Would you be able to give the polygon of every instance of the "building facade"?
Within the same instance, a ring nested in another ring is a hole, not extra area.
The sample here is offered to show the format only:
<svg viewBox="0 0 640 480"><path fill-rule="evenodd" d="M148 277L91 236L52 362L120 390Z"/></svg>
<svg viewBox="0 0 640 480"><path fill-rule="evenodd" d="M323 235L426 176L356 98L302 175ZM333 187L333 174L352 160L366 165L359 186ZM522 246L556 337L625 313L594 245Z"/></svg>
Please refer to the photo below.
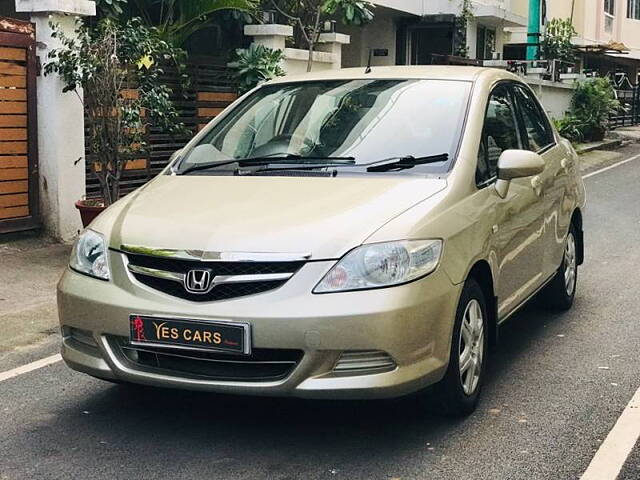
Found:
<svg viewBox="0 0 640 480"><path fill-rule="evenodd" d="M344 67L365 65L371 52L371 65L391 65L447 63L451 60L443 57L465 57L471 60L524 59L527 34L529 0L374 0L376 17L373 23L364 27L340 27L340 31L350 35L352 44L344 46L342 61ZM640 66L640 0L542 0L541 27L552 18L571 19L577 33L572 42L582 50L577 60L577 68L595 71L602 75L624 71L632 83L637 83ZM457 23L466 6L470 14L462 33Z"/></svg>
<svg viewBox="0 0 640 480"><path fill-rule="evenodd" d="M528 0L376 0L375 21L364 28L356 27L351 28L341 27L341 31L351 36L351 44L343 49L343 67L366 65L371 49L372 65L399 65L447 63L447 57L466 57L471 60L496 59L502 58L503 46L510 41L510 28L526 30L528 5ZM464 25L459 23L465 11L470 12Z"/></svg>

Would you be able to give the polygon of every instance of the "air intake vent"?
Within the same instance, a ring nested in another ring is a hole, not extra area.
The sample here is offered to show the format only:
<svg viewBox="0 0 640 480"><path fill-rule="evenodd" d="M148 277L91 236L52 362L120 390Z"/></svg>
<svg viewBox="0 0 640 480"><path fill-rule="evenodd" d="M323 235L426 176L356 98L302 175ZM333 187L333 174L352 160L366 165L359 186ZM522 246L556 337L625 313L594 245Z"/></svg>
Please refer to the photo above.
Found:
<svg viewBox="0 0 640 480"><path fill-rule="evenodd" d="M192 378L201 378L209 380L247 382L261 382L281 380L290 374L303 357L303 352L299 350L287 349L253 349L251 355L243 355L191 350L177 348L132 346L125 337L108 336L111 345L119 350L120 356L132 367L138 370Z"/></svg>
<svg viewBox="0 0 640 480"><path fill-rule="evenodd" d="M386 352L378 350L366 350L362 351L344 351L334 368L334 372L343 373L351 372L368 373L378 373L382 371L388 371L396 368L396 364L392 357Z"/></svg>

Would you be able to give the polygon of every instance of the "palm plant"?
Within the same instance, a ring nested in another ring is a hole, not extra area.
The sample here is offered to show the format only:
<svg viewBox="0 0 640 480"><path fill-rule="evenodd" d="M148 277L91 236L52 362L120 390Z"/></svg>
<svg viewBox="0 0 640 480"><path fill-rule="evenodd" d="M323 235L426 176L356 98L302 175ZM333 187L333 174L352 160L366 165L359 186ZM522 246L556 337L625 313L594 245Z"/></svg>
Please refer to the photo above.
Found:
<svg viewBox="0 0 640 480"><path fill-rule="evenodd" d="M235 60L227 65L232 69L239 83L238 88L240 95L253 88L260 83L285 74L284 70L280 66L283 56L282 51L268 48L262 45L253 44L247 49L237 49L235 53Z"/></svg>
<svg viewBox="0 0 640 480"><path fill-rule="evenodd" d="M142 18L147 26L153 26L157 28L162 39L169 42L175 46L182 47L190 36L199 31L208 28L215 19L215 13L226 10L234 10L248 12L255 12L259 0L131 0L127 1L121 0L100 0L98 5L106 15L111 15Z"/></svg>

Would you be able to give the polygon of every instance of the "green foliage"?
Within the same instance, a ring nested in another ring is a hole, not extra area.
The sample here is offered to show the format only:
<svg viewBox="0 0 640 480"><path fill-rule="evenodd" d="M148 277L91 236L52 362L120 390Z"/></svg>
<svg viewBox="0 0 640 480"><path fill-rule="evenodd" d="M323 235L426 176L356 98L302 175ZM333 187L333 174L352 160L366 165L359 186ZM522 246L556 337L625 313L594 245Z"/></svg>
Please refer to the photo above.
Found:
<svg viewBox="0 0 640 480"><path fill-rule="evenodd" d="M571 113L583 122L586 127L595 128L607 128L609 116L617 110L620 105L615 96L615 92L613 86L608 78L594 78L578 83L571 101Z"/></svg>
<svg viewBox="0 0 640 480"><path fill-rule="evenodd" d="M353 0L326 0L322 6L323 13L330 15L338 15L342 22L347 25L356 25L360 26L371 22L374 19L373 6L369 1Z"/></svg>
<svg viewBox="0 0 640 480"><path fill-rule="evenodd" d="M455 47L454 52L456 56L468 58L469 48L467 44L467 30L468 22L473 19L473 6L470 0L462 0L460 7L461 7L461 13L455 18L454 29L454 43Z"/></svg>
<svg viewBox="0 0 640 480"><path fill-rule="evenodd" d="M311 71L312 65L312 55L322 29L323 22L333 15L338 15L342 23L346 25L363 25L373 20L374 16L373 11L374 7L372 3L364 0L262 0L262 9L275 9L279 15L279 21L286 22L294 27L294 42L297 47L306 46L309 52L309 60L307 66L307 71Z"/></svg>
<svg viewBox="0 0 640 480"><path fill-rule="evenodd" d="M261 45L252 44L248 49L236 49L236 59L227 65L234 70L235 77L239 82L239 93L245 93L262 82L279 76L283 76L284 72L280 66L283 56L282 51L268 48Z"/></svg>
<svg viewBox="0 0 640 480"><path fill-rule="evenodd" d="M215 20L215 15L220 12L229 10L250 13L254 13L260 0L128 0L124 0L124 6L121 18L133 18L138 17L142 18L145 24L157 28L160 38L178 47L183 47L186 41L197 32L210 27ZM106 2L123 2L123 0L100 0L101 3Z"/></svg>
<svg viewBox="0 0 640 480"><path fill-rule="evenodd" d="M124 12L123 8L127 5L127 0L96 0L96 5L98 13L101 17L108 16L115 17L120 15Z"/></svg>
<svg viewBox="0 0 640 480"><path fill-rule="evenodd" d="M82 90L87 122L86 141L88 152L94 158L90 163L91 170L99 180L105 205L109 205L119 198L121 176L127 161L145 148L145 131L152 125L172 134L185 133L185 128L178 120L178 114L170 99L172 90L161 82L161 76L166 65L175 65L181 73L184 65L185 52L172 46L161 38L157 29L145 26L140 19L132 19L125 22L120 22L110 18L104 18L91 27L78 21L75 37L65 35L56 24L52 24L53 36L59 39L62 46L49 52L49 60L44 67L45 75L57 73L64 82L63 91L68 92Z"/></svg>
<svg viewBox="0 0 640 480"><path fill-rule="evenodd" d="M580 142L584 141L584 134L585 130L584 125L577 117L569 114L558 120L554 119L554 123L560 135L568 139L572 142Z"/></svg>
<svg viewBox="0 0 640 480"><path fill-rule="evenodd" d="M620 105L615 96L615 92L609 79L601 77L586 80L578 83L571 100L569 114L555 123L561 135L565 136L573 141L588 141L595 140L602 136L608 127L609 116L617 111Z"/></svg>
<svg viewBox="0 0 640 480"><path fill-rule="evenodd" d="M570 18L564 19L554 18L547 23L545 30L544 36L541 43L542 52L545 59L552 60L560 60L570 62L575 58L575 54L573 46L571 42L573 36L577 34L573 26Z"/></svg>

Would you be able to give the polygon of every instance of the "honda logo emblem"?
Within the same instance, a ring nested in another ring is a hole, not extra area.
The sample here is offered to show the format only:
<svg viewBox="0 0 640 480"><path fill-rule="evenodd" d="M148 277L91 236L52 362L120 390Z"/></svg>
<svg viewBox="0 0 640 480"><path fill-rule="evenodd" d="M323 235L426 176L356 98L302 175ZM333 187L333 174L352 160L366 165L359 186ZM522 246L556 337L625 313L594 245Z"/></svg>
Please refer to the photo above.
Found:
<svg viewBox="0 0 640 480"><path fill-rule="evenodd" d="M213 286L210 270L200 269L196 269L192 270L189 270L186 275L184 281L184 287L188 292L198 294L204 294L209 292Z"/></svg>

